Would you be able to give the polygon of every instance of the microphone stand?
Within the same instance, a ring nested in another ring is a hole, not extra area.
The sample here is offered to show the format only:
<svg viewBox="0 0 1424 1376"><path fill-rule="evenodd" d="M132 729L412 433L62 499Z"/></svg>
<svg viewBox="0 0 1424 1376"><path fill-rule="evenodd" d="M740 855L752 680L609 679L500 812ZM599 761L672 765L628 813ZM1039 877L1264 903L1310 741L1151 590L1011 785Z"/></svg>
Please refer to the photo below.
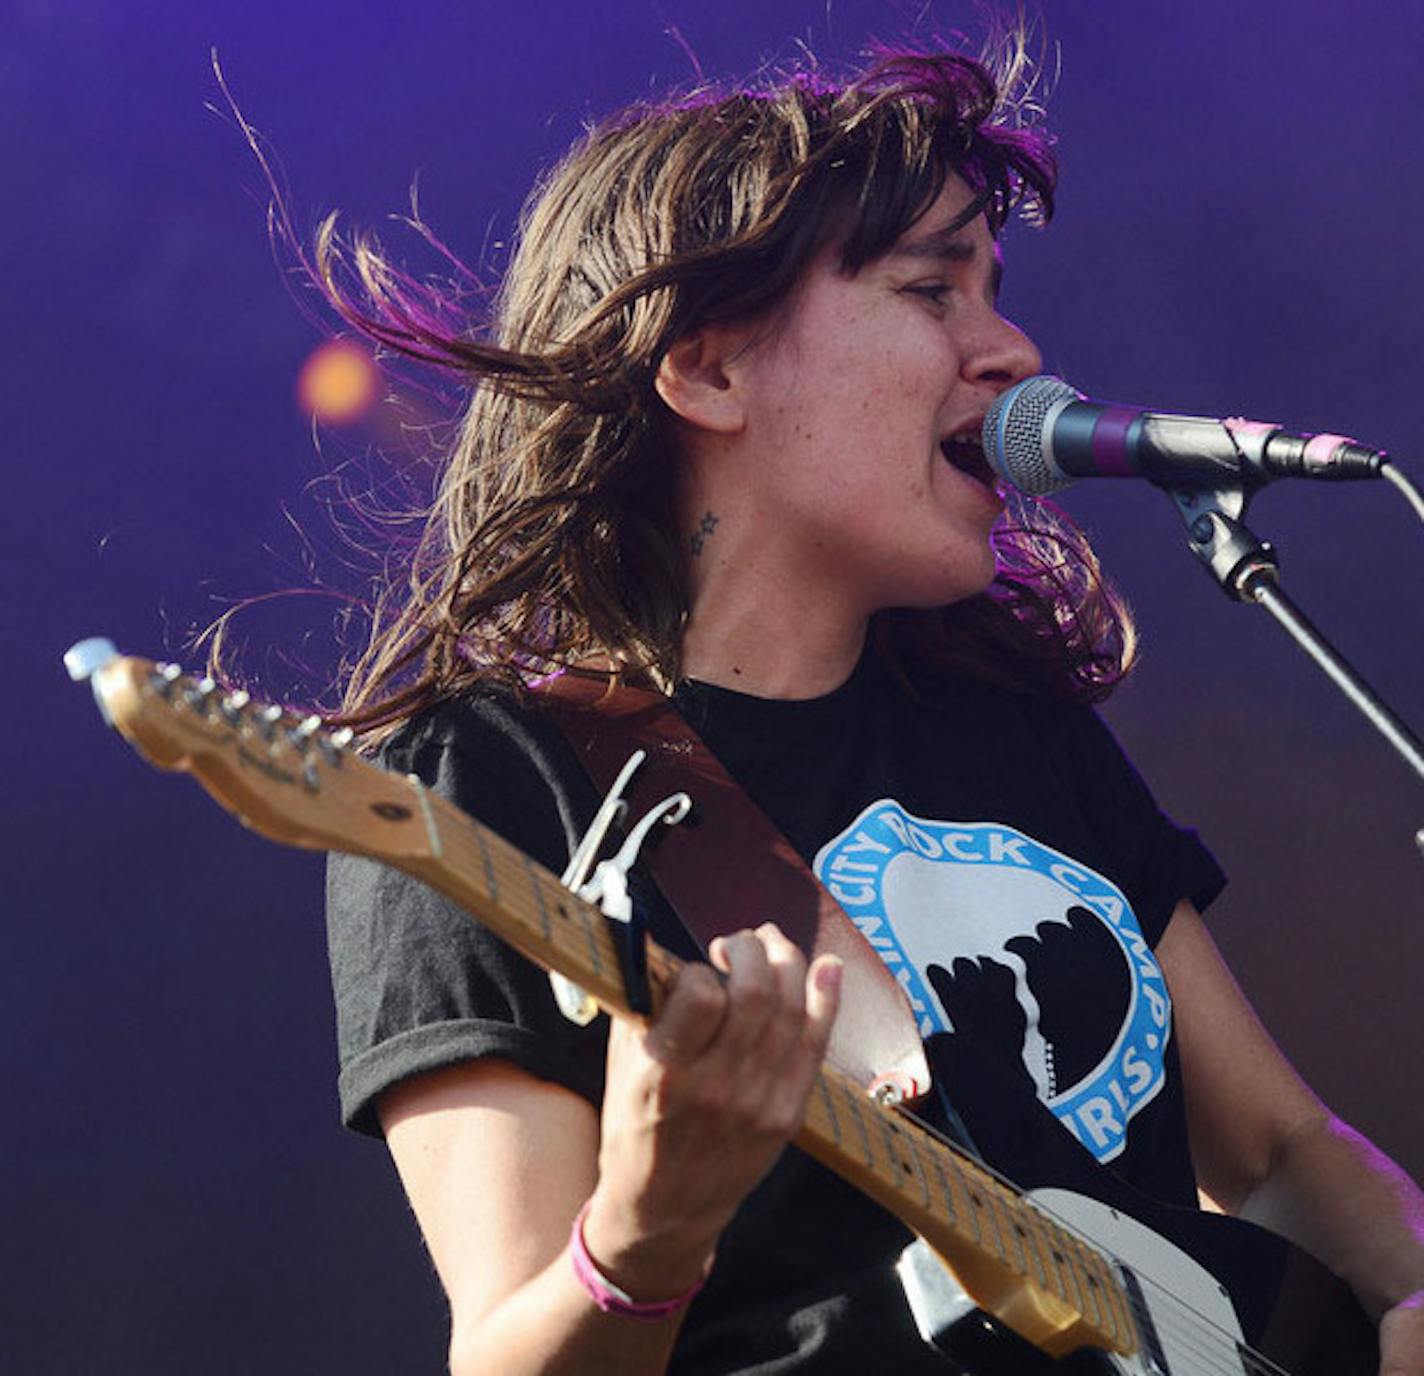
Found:
<svg viewBox="0 0 1424 1376"><path fill-rule="evenodd" d="M1246 509L1257 488L1237 480L1201 486L1159 484L1171 499L1187 525L1189 546L1229 598L1238 602L1254 602L1264 607L1338 688L1358 708L1424 782L1424 744L1334 648L1280 587L1278 560L1272 545L1261 540L1243 523ZM1415 844L1424 858L1424 827L1415 832Z"/></svg>

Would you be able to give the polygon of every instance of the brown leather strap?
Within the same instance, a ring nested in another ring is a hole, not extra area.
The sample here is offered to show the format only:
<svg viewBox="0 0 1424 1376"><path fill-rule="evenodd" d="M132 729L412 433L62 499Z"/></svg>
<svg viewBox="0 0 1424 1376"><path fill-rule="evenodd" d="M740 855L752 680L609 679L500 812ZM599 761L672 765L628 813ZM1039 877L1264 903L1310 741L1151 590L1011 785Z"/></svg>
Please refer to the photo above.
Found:
<svg viewBox="0 0 1424 1376"><path fill-rule="evenodd" d="M629 805L636 816L668 794L684 790L694 799L696 823L668 829L645 862L675 912L704 951L713 937L773 920L809 958L830 951L841 958L845 967L840 1007L827 1059L865 1086L890 1078L913 1098L928 1090L930 1079L913 1012L893 975L779 830L739 787L664 694L619 684L610 691L607 676L567 672L540 685L554 717L600 792L606 792L633 749L642 747L649 756L629 791Z"/></svg>

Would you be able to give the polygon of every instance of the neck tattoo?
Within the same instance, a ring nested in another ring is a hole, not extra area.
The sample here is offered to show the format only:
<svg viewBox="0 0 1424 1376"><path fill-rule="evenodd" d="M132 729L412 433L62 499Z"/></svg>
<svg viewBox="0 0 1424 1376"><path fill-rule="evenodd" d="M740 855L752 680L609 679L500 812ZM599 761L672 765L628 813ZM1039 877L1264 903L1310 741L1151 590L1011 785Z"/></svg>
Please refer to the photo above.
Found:
<svg viewBox="0 0 1424 1376"><path fill-rule="evenodd" d="M696 558L701 556L707 539L713 534L720 518L709 509L703 516L690 538L690 547L692 556Z"/></svg>

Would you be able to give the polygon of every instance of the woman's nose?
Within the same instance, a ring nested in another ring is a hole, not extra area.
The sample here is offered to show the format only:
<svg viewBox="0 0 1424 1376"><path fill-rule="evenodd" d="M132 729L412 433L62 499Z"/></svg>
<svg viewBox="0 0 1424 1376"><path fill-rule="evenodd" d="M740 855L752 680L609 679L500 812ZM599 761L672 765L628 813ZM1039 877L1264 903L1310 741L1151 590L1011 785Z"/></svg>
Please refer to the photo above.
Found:
<svg viewBox="0 0 1424 1376"><path fill-rule="evenodd" d="M992 383L1005 388L1042 371L1042 356L1032 340L1020 329L1002 316L994 313L979 347L967 360L967 371L972 381Z"/></svg>

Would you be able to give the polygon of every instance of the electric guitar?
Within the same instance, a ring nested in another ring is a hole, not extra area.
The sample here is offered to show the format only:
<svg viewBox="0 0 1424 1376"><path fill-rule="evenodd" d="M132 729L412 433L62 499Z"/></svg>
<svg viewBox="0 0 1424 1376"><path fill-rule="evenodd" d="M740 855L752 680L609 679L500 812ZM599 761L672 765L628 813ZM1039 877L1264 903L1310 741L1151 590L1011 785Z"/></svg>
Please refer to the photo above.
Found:
<svg viewBox="0 0 1424 1376"><path fill-rule="evenodd" d="M1378 1362L1374 1328L1347 1289L1314 1259L1262 1229L1217 1215L1163 1207L1132 1192L1083 1153L1057 1152L1050 1178L1013 1183L829 1065L823 1067L796 1144L900 1219L918 1238L898 1267L922 1335L976 1376L1049 1370L1097 1371L1125 1376L1373 1376ZM187 772L244 824L276 841L311 849L349 851L399 868L448 896L531 960L568 977L613 1015L632 1016L623 976L622 929L515 848L415 780L381 769L350 751L351 735L189 677L173 666L118 655L107 641L84 641L65 657L73 677L90 679L103 715L144 757L160 768ZM676 958L649 942L646 991L655 1015L678 968Z"/></svg>

